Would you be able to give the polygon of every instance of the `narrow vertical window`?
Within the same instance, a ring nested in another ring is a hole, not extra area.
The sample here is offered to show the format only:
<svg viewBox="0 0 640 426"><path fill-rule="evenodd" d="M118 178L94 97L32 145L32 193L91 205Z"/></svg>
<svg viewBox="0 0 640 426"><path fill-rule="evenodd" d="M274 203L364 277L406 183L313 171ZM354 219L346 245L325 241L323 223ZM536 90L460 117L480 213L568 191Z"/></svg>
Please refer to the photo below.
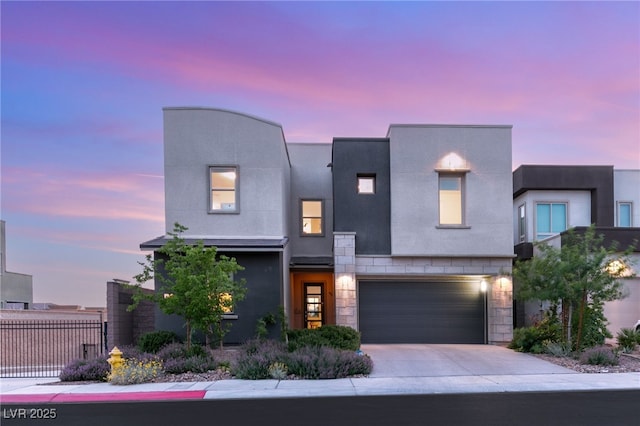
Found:
<svg viewBox="0 0 640 426"><path fill-rule="evenodd" d="M441 175L439 177L439 221L440 225L463 225L463 177L460 175Z"/></svg>
<svg viewBox="0 0 640 426"><path fill-rule="evenodd" d="M237 185L238 179L236 167L223 167L213 166L209 168L210 178L210 212L229 212L233 213L238 211L237 198Z"/></svg>
<svg viewBox="0 0 640 426"><path fill-rule="evenodd" d="M536 239L541 240L560 233L567 229L567 203L536 203Z"/></svg>
<svg viewBox="0 0 640 426"><path fill-rule="evenodd" d="M358 175L358 189L357 187L358 194L375 194L375 175Z"/></svg>
<svg viewBox="0 0 640 426"><path fill-rule="evenodd" d="M301 200L301 235L323 235L323 200Z"/></svg>
<svg viewBox="0 0 640 426"><path fill-rule="evenodd" d="M618 227L632 227L632 202L618 202Z"/></svg>
<svg viewBox="0 0 640 426"><path fill-rule="evenodd" d="M518 227L519 243L526 242L526 208L525 204L518 206Z"/></svg>

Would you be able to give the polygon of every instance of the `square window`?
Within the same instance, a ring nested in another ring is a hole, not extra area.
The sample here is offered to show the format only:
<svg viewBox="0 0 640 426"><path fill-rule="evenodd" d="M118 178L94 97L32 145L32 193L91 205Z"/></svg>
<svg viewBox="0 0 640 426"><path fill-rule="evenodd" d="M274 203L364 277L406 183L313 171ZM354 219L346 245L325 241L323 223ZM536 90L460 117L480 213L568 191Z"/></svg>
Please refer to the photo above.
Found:
<svg viewBox="0 0 640 426"><path fill-rule="evenodd" d="M358 194L375 194L375 176L358 176Z"/></svg>
<svg viewBox="0 0 640 426"><path fill-rule="evenodd" d="M213 166L209 167L210 183L210 212L223 213L234 213L238 211L237 206L238 180L237 171L237 167L225 167Z"/></svg>
<svg viewBox="0 0 640 426"><path fill-rule="evenodd" d="M323 235L323 200L301 200L301 234L304 235L319 236Z"/></svg>
<svg viewBox="0 0 640 426"><path fill-rule="evenodd" d="M567 203L536 203L536 239L541 240L563 232L567 229Z"/></svg>

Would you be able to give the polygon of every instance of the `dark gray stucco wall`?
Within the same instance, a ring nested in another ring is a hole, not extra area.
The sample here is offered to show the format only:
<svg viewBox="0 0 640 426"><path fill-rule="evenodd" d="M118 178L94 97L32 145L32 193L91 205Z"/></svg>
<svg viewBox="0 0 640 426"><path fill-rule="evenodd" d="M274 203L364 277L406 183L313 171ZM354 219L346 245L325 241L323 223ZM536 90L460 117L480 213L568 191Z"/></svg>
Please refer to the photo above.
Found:
<svg viewBox="0 0 640 426"><path fill-rule="evenodd" d="M277 314L279 307L282 303L281 289L283 276L281 252L256 252L252 253L234 252L225 253L219 250L219 253L236 258L237 263L246 269L235 274L237 279L245 278L247 290L245 299L236 304L234 313L239 317L235 320L225 320L232 325L224 340L224 344L240 344L255 336L257 321L268 313ZM157 310L156 315L156 330L171 330L184 337L185 336L184 319L175 315L167 315ZM272 337L278 336L277 326L272 326L270 330ZM201 335L196 335L196 339L204 340ZM156 290L160 286L156 279Z"/></svg>
<svg viewBox="0 0 640 426"><path fill-rule="evenodd" d="M334 201L334 231L339 232L356 232L356 254L391 254L390 217L390 173L389 142L388 138L334 138L333 143L332 162ZM375 194L357 194L357 181L358 175L375 175Z"/></svg>

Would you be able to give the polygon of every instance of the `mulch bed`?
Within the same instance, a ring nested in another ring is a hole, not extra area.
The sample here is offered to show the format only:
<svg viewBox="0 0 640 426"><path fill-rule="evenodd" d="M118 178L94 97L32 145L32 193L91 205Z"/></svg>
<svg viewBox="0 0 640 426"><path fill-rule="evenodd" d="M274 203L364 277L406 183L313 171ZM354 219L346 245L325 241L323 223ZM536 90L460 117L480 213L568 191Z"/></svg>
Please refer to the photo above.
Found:
<svg viewBox="0 0 640 426"><path fill-rule="evenodd" d="M640 372L640 351L636 350L633 354L620 354L619 359L619 364L611 366L581 364L578 360L571 357L557 357L546 354L535 354L536 357L555 364L581 373L619 373Z"/></svg>

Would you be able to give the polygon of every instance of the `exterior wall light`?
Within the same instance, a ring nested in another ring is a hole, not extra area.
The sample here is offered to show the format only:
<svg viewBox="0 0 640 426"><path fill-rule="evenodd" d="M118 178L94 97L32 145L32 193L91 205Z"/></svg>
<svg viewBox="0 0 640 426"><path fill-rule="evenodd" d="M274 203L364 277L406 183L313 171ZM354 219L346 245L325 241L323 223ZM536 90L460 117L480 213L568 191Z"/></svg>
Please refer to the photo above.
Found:
<svg viewBox="0 0 640 426"><path fill-rule="evenodd" d="M480 283L480 290L483 294L484 293L487 291L487 281L484 279L482 279Z"/></svg>
<svg viewBox="0 0 640 426"><path fill-rule="evenodd" d="M620 278L629 277L633 276L634 274L632 270L624 261L620 260L614 260L609 262L605 269L607 273L608 273L612 276Z"/></svg>
<svg viewBox="0 0 640 426"><path fill-rule="evenodd" d="M454 152L451 152L445 156L441 159L436 170L441 172L448 171L453 172L468 171L469 169L467 163L461 156Z"/></svg>

